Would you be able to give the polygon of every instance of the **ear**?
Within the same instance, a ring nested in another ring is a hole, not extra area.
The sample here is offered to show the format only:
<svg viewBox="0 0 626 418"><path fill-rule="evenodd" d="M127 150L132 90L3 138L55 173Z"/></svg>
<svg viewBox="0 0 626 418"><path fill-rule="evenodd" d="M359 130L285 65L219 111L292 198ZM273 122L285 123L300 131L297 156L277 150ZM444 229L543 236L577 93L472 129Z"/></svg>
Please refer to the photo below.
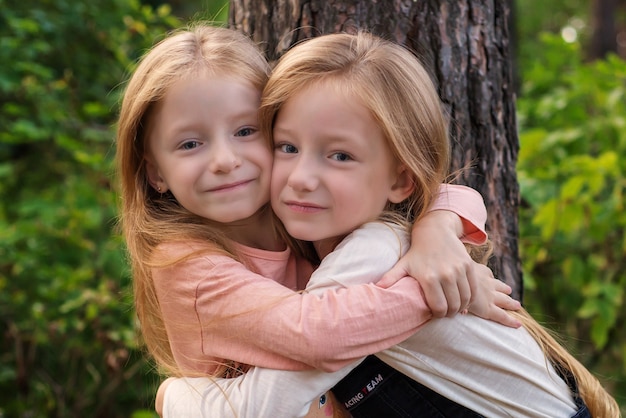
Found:
<svg viewBox="0 0 626 418"><path fill-rule="evenodd" d="M153 188L160 193L164 193L168 190L168 186L161 176L159 171L156 165L151 158L146 158L146 174L148 178L148 181Z"/></svg>
<svg viewBox="0 0 626 418"><path fill-rule="evenodd" d="M406 199L415 189L415 185L413 181L412 177L407 169L404 165L400 165L397 172L395 181L390 190L388 196L388 200L393 203L399 203Z"/></svg>

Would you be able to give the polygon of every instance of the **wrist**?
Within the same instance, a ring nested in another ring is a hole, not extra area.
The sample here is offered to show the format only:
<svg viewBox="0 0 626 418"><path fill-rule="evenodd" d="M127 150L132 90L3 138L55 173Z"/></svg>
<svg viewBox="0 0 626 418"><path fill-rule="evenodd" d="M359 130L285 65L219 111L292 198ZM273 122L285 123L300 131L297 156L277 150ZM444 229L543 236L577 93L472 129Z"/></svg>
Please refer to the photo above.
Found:
<svg viewBox="0 0 626 418"><path fill-rule="evenodd" d="M462 218L457 214L455 212L443 209L438 209L427 213L414 224L412 230L412 234L419 234L419 231L425 228L435 228L441 231L449 231L457 237L460 238L464 236L464 228Z"/></svg>

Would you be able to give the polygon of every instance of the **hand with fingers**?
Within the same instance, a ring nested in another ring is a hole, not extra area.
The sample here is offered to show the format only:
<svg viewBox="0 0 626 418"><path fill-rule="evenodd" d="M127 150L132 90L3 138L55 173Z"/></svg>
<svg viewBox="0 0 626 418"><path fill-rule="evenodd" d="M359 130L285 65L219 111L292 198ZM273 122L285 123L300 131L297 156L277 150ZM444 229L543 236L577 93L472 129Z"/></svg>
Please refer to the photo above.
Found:
<svg viewBox="0 0 626 418"><path fill-rule="evenodd" d="M420 283L427 303L435 317L449 317L461 312L471 312L486 319L490 319L508 326L519 327L519 322L506 313L505 309L516 310L521 307L520 303L510 297L511 287L495 279L492 271L488 267L473 260L460 238L463 233L463 225L457 214L447 211L434 211L429 213L413 226L411 248L382 279L378 284L385 287L406 276L411 276Z"/></svg>

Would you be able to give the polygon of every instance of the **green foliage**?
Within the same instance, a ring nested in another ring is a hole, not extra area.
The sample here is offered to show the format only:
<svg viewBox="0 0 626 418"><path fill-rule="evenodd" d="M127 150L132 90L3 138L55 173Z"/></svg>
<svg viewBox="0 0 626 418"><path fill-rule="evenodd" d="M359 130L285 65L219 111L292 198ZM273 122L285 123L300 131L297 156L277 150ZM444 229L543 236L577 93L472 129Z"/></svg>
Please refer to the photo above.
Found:
<svg viewBox="0 0 626 418"><path fill-rule="evenodd" d="M144 6L137 0L111 0L104 5L73 0L0 0L0 205L0 402L0 417L153 417L152 402L158 379L137 347L129 277L122 243L115 231L116 195L111 183L114 128L120 89L140 54L170 29L181 25L167 6ZM602 376L613 393L626 399L626 339L624 303L626 246L624 205L626 138L626 64L613 57L601 62L583 64L578 44L566 44L556 37L544 36L539 46L524 47L524 89L518 102L521 146L518 170L524 204L520 214L520 245L524 264L527 306L538 318L558 323L560 334L570 336L568 346L592 370ZM207 2L205 12L185 11L196 18L214 18L224 1ZM532 0L541 16L555 16L540 10L549 3ZM581 9L570 0L558 0L569 10Z"/></svg>
<svg viewBox="0 0 626 418"><path fill-rule="evenodd" d="M139 54L167 30L179 24L166 7L154 10L132 0L115 0L102 7L99 2L0 0L0 124L3 128L0 134L0 330L3 334L0 367L0 416L95 417L122 417L132 410L150 409L157 380L137 348L129 277L122 243L114 232L116 213L116 198L111 183L114 129L119 86Z"/></svg>
<svg viewBox="0 0 626 418"><path fill-rule="evenodd" d="M522 254L527 308L540 318L558 323L561 334L569 336L568 345L577 356L603 380L609 390L622 400L626 398L626 335L624 302L626 283L626 158L626 75L626 63L613 55L602 61L584 63L578 43L567 44L559 36L544 34L541 38L540 54L525 68L523 90L517 103L520 129L520 147L518 174L523 202L520 214L520 246Z"/></svg>
<svg viewBox="0 0 626 418"><path fill-rule="evenodd" d="M590 2L586 0L514 0L514 14L517 39L517 58L523 70L535 60L542 47L541 34L545 32L558 33L566 26L570 26L574 28L583 45L587 42L591 35L591 26L587 23L591 9Z"/></svg>
<svg viewBox="0 0 626 418"><path fill-rule="evenodd" d="M201 9L198 2L192 2L185 0L145 0L144 3L157 7L163 4L168 4L172 9L172 14L185 21L190 20L198 20L210 22L215 22L219 24L227 21L229 8L229 0L203 0Z"/></svg>

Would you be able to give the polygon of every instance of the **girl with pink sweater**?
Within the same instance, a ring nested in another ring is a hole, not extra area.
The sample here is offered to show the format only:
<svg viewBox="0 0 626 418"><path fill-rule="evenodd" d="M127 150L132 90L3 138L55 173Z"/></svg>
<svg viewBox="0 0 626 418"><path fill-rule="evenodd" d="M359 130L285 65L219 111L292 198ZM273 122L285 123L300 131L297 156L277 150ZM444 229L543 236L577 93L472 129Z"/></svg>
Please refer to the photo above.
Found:
<svg viewBox="0 0 626 418"><path fill-rule="evenodd" d="M301 293L318 259L309 244L290 239L268 205L272 160L271 142L259 130L257 114L262 90L271 71L261 53L245 36L226 29L201 26L167 37L144 56L127 85L120 113L117 138L117 161L121 182L121 223L132 266L136 308L146 349L165 373L179 375L237 376L251 365L290 370L319 369L333 371L404 340L432 316L447 316L469 307L485 317L513 326L519 324L501 309L520 306L503 293L511 288L494 279L489 269L470 260L458 236L470 242L483 242L484 206L477 192L460 186L443 186L437 199L423 203L431 212L414 225L415 240L409 253L383 281L327 291L317 295ZM475 294L482 294L480 306L469 302Z"/></svg>

